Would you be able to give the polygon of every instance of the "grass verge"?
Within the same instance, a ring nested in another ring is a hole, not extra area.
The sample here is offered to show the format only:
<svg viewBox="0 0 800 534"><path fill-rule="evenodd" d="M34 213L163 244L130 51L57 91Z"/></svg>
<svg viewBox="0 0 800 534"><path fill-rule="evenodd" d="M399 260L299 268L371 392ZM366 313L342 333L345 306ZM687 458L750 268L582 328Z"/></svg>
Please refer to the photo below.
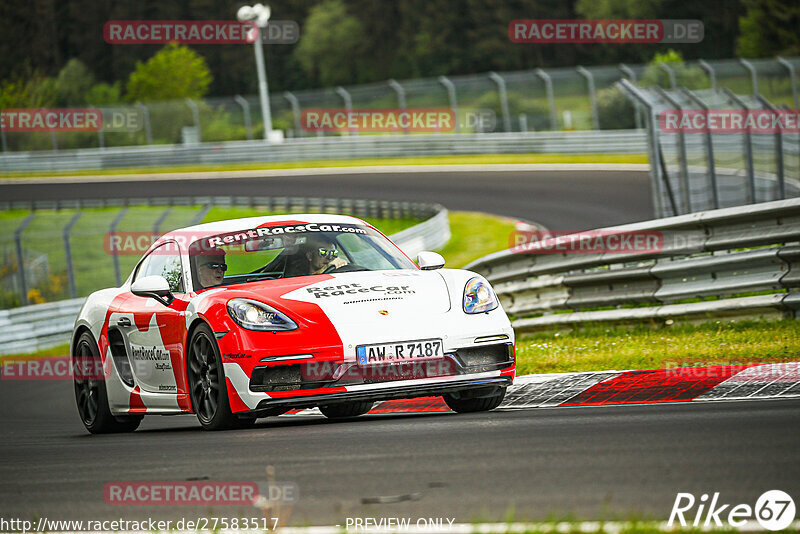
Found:
<svg viewBox="0 0 800 534"><path fill-rule="evenodd" d="M554 164L577 163L636 164L648 164L647 154L532 154L484 154L449 156L388 158L372 158L345 160L321 160L219 164L158 167L136 167L120 169L90 169L75 171L25 171L0 173L0 178L29 178L63 176L94 176L140 174L152 174L187 172L212 172L246 170L268 170L341 167L425 165L462 164Z"/></svg>

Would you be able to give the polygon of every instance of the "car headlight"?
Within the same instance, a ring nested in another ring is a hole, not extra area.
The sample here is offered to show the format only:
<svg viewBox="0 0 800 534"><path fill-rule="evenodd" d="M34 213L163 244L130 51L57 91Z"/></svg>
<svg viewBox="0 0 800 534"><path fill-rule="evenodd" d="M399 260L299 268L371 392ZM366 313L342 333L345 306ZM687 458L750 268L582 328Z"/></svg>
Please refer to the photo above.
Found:
<svg viewBox="0 0 800 534"><path fill-rule="evenodd" d="M297 324L284 314L277 310L263 303L250 299L239 298L228 301L227 308L230 315L238 325L246 329L264 331L285 331L294 330L298 328Z"/></svg>
<svg viewBox="0 0 800 534"><path fill-rule="evenodd" d="M493 310L499 306L499 302L490 285L486 281L479 277L474 277L468 281L465 287L463 299L463 308L466 313L470 314L474 314L486 312Z"/></svg>

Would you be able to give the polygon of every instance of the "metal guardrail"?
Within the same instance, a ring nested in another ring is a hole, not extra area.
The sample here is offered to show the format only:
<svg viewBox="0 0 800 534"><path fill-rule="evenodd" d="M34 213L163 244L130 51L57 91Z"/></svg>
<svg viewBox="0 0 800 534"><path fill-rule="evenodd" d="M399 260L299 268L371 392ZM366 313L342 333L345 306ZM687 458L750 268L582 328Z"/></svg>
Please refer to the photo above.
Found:
<svg viewBox="0 0 800 534"><path fill-rule="evenodd" d="M354 136L286 139L280 143L266 144L262 141L236 141L187 145L161 145L26 152L0 153L0 169L7 172L38 171L61 171L183 165L222 164L255 162L299 161L323 159L377 158L477 154L550 153L645 153L648 147L644 130L609 130L601 131L461 134Z"/></svg>
<svg viewBox="0 0 800 534"><path fill-rule="evenodd" d="M389 218L428 217L425 221L389 236L408 256L413 257L423 250L431 250L443 247L451 237L447 210L438 204L340 199L277 197L194 197L189 198L157 199L163 202L184 205L229 205L268 206L286 211L298 210L337 213L350 213L357 216ZM67 343L77 315L86 298L82 297L0 311L0 355L31 352ZM105 205L120 205L120 201L97 200L76 202L64 201L36 201L32 203L12 203L15 208L59 209ZM8 203L0 204L0 209L10 207Z"/></svg>
<svg viewBox="0 0 800 534"><path fill-rule="evenodd" d="M482 273L492 283L507 312L516 317L512 325L519 332L556 327L569 327L594 322L661 322L672 318L701 319L716 317L794 316L800 305L800 293L794 291L800 286L800 198L747 206L721 209L595 230L584 234L588 236L627 236L640 232L657 233L663 240L659 249L630 254L609 253L595 254L544 253L528 254L519 251L554 250L558 242L555 238L544 239L534 247L496 252L464 267Z"/></svg>

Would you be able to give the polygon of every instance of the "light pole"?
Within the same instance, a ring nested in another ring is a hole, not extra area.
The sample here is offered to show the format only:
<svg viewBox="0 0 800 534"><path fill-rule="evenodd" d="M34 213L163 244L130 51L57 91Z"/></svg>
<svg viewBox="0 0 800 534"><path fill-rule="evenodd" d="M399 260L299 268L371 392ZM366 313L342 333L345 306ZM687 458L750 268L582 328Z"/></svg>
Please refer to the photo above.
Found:
<svg viewBox="0 0 800 534"><path fill-rule="evenodd" d="M270 15L270 8L259 3L253 6L245 5L238 9L237 16L238 21L253 21L258 27L259 31L257 37L254 41L255 56L259 85L259 92L264 128L264 140L269 141L272 130L271 112L270 111L268 90L261 37L261 32L267 26Z"/></svg>

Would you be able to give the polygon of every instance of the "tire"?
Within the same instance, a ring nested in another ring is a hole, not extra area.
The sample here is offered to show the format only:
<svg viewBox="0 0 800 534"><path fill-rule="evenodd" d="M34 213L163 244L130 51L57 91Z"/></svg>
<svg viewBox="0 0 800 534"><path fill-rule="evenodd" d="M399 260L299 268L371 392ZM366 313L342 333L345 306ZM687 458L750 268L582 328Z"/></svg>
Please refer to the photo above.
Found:
<svg viewBox="0 0 800 534"><path fill-rule="evenodd" d="M445 403L454 411L458 413L464 413L488 411L498 407L502 402L505 396L506 388L501 388L498 392L491 396L467 398L455 398L452 394L447 394L443 396Z"/></svg>
<svg viewBox="0 0 800 534"><path fill-rule="evenodd" d="M78 412L83 424L90 433L95 434L131 432L137 429L143 419L142 415L132 416L114 416L110 410L105 381L105 377L98 378L96 372L103 368L98 347L91 333L86 331L78 338L72 360L74 375L73 381ZM90 369L90 375L85 377L79 369Z"/></svg>
<svg viewBox="0 0 800 534"><path fill-rule="evenodd" d="M369 412L373 405L373 402L367 401L354 401L322 406L319 407L320 411L328 418L335 419L347 418L359 416Z"/></svg>
<svg viewBox="0 0 800 534"><path fill-rule="evenodd" d="M234 429L248 426L248 419L240 419L232 414L229 402L226 381L219 351L214 335L205 323L196 328L191 337L187 351L187 372L192 406L203 429L211 431Z"/></svg>

